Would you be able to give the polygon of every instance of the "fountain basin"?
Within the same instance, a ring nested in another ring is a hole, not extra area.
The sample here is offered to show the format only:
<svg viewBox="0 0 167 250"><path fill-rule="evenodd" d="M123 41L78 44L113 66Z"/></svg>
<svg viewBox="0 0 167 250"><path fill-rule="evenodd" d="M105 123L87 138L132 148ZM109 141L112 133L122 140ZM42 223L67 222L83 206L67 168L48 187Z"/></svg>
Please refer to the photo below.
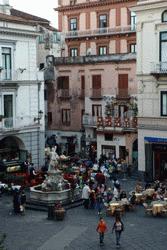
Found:
<svg viewBox="0 0 167 250"><path fill-rule="evenodd" d="M46 204L46 205L53 204L60 202L63 204L67 204L71 202L71 191L70 189L66 189L61 191L45 191L41 190L41 185L39 185L30 188L30 200L33 201ZM78 187L76 187L74 193L74 201L81 199L81 195L80 188Z"/></svg>

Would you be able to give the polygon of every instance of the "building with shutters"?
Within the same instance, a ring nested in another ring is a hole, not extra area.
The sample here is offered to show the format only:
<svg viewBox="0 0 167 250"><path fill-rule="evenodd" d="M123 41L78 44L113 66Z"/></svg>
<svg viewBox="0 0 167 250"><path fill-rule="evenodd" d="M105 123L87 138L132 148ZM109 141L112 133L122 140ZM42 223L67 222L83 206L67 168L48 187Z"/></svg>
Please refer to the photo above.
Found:
<svg viewBox="0 0 167 250"><path fill-rule="evenodd" d="M138 117L138 135L139 149L138 147L139 155L139 169L149 180L158 179L167 179L167 5L166 1L160 0L144 0L142 1L138 1L137 7L133 9L137 15L137 48L138 52L137 59L137 74L139 90L138 91L138 110L139 108Z"/></svg>
<svg viewBox="0 0 167 250"><path fill-rule="evenodd" d="M131 7L137 4L135 0L124 0L120 1L106 0L102 1L96 0L78 0L74 1L70 0L61 0L57 9L59 17L59 30L62 31L65 41L62 51L62 58L54 58L55 69L57 77L56 81L50 84L49 103L49 134L55 133L59 142L62 143L62 147L68 154L81 151L86 151L92 159L97 154L98 159L102 153L109 157L126 158L128 154L128 161L132 163L133 154L136 155L137 143L137 132L136 127L137 123L136 114L137 109L136 104L137 83L135 74L136 70L136 17L134 13L130 11Z"/></svg>
<svg viewBox="0 0 167 250"><path fill-rule="evenodd" d="M39 27L39 22L46 24L47 20L33 16L23 12L18 11L10 6L8 1L2 0L4 1L0 1L0 166L5 165L15 166L19 167L21 163L27 159L33 162L35 167L38 168L44 164L45 130L44 121L44 83L43 72L39 70L37 57L38 51L38 38L41 34Z"/></svg>

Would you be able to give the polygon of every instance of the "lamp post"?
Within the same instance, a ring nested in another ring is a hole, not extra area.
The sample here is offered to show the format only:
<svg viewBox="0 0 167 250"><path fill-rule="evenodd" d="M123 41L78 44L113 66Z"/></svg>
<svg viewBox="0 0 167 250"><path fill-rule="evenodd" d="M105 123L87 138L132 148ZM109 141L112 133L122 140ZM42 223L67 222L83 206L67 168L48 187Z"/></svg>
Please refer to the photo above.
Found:
<svg viewBox="0 0 167 250"><path fill-rule="evenodd" d="M34 117L34 122L38 121L38 124L40 124L40 120L41 120L43 115L43 111L41 110L39 110L38 115L38 117Z"/></svg>

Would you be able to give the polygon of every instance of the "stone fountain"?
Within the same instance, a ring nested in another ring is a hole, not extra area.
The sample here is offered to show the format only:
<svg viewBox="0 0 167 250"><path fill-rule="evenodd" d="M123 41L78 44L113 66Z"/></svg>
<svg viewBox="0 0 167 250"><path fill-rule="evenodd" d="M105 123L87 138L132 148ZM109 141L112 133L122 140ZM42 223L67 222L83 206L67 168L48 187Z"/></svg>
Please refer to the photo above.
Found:
<svg viewBox="0 0 167 250"><path fill-rule="evenodd" d="M55 147L48 153L50 157L50 161L49 165L48 174L45 179L43 183L41 185L35 186L30 188L30 199L31 201L48 205L53 204L60 202L64 204L70 203L71 199L71 192L70 185L67 180L64 179L62 175L62 170L61 172L58 168L58 161L59 157L56 152L56 148ZM81 197L80 196L80 192L79 187L76 187L74 194L74 199L76 200Z"/></svg>

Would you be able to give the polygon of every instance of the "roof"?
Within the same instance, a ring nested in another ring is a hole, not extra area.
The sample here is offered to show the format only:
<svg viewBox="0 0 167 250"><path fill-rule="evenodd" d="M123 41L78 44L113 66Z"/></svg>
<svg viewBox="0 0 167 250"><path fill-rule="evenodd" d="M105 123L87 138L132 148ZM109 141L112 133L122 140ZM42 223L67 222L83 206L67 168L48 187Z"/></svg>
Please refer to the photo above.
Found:
<svg viewBox="0 0 167 250"><path fill-rule="evenodd" d="M2 21L6 21L18 23L22 23L30 25L37 25L37 23L32 20L26 20L20 17L9 15L1 13L0 14L0 20Z"/></svg>
<svg viewBox="0 0 167 250"><path fill-rule="evenodd" d="M40 22L49 24L50 22L49 20L33 15L30 14L13 8L11 10L11 15L14 16L22 18L28 20Z"/></svg>
<svg viewBox="0 0 167 250"><path fill-rule="evenodd" d="M21 18L28 21L33 22L37 24L41 24L39 25L43 26L52 31L58 31L58 30L50 25L50 21L46 19L30 14L13 8L11 10L11 14L14 18L15 17Z"/></svg>

